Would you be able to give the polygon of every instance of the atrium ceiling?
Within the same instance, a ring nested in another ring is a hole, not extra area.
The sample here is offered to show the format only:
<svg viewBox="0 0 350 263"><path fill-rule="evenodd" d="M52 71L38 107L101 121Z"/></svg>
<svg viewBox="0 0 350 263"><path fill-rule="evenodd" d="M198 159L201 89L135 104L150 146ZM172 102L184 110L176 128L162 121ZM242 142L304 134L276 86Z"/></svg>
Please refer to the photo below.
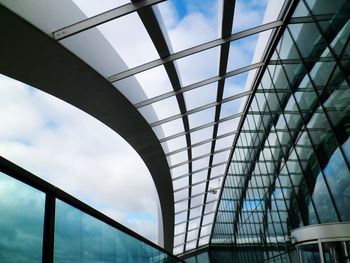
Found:
<svg viewBox="0 0 350 263"><path fill-rule="evenodd" d="M163 219L164 229L170 229L164 240L167 250L172 246L174 254L179 255L204 247L213 241L217 243L231 243L218 227L214 228L216 218L224 218L226 213L235 214L237 207L244 209L253 203L243 205L243 198L256 193L245 193L251 184L248 180L243 184L228 185L228 180L235 184L231 161L246 162L237 155L236 147L245 150L243 141L239 136L244 128L246 133L251 127L243 126L246 116L254 113L250 106L276 47L288 23L297 23L301 21L298 17L292 17L293 12L302 8L297 0L275 0L265 1L229 0L195 1L171 0L109 1L103 4L95 1L65 1L30 0L24 1L0 0L2 4L43 32L51 40L67 49L93 69L118 91L125 96L154 133L162 150L162 158L166 158L168 173L154 177L161 203L167 200L171 205L162 205L162 212L169 208L169 217ZM235 186L238 206L226 207L218 201L226 196L222 191ZM171 177L171 185L163 191L159 190L167 183L157 183L161 176ZM116 114L128 116L128 107ZM136 149L141 156L150 154L141 149ZM131 145L135 147L138 143L136 139ZM153 160L153 169L158 164ZM130 123L134 122L134 118L129 118ZM134 141L130 135L128 142ZM227 179L229 172L232 179ZM113 115L105 118L112 119Z"/></svg>

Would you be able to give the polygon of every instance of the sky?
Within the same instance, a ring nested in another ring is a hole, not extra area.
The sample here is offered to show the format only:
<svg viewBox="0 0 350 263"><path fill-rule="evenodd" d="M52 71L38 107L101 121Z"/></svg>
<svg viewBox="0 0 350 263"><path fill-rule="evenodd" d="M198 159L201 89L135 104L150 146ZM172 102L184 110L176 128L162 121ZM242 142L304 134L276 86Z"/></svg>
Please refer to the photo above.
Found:
<svg viewBox="0 0 350 263"><path fill-rule="evenodd" d="M123 224L144 235L153 241L157 241L157 197L151 176L140 157L120 136L103 124L80 110L56 98L24 84L4 76L0 76L0 114L2 122L0 129L0 155L19 165L101 211ZM135 193L139 194L135 198Z"/></svg>
<svg viewBox="0 0 350 263"><path fill-rule="evenodd" d="M157 234L158 230L157 194L150 174L140 157L118 134L87 114L60 100L26 85L0 75L0 114L2 122L0 129L0 154L10 160L73 195L154 242L158 240ZM167 30L173 53L219 38L220 24L218 1L214 0L170 0L157 5L161 17ZM129 68L160 58L136 12L118 19L99 26L99 30ZM134 104L145 98L151 98L172 90L170 83L163 66L135 75L136 79L140 85L128 86L128 79L113 84ZM176 61L183 87L217 75L219 48L214 48ZM267 0L237 0L233 33L262 23ZM253 36L231 44L228 69L231 70L251 63L256 45L257 37ZM175 98L171 98L139 109L140 113L150 122L180 113ZM214 101L217 93L215 83L184 93L186 105L189 109L204 105ZM106 0L97 2L92 0L73 0L85 15L89 17L128 2L127 0ZM248 73L227 79L223 97L231 96L244 90ZM179 119L154 128L155 132L160 139L183 131L183 125ZM70 37L64 44L93 67L98 63L88 43L86 50L82 50L81 45L69 45ZM189 116L191 129L214 120L214 108ZM242 101L234 101L223 105L222 118L238 111ZM184 136L161 145L168 152L185 146ZM194 142L212 135L212 127L191 135ZM219 134L232 131L237 124L234 120L219 125ZM168 158L169 165L173 165L186 160L187 156L181 153ZM232 145L233 136L217 143L216 150ZM171 171L173 178L186 172L187 164ZM208 153L208 147L199 147L193 150L194 156ZM105 68L96 66L97 71L105 78L112 74ZM208 158L200 160L193 165L199 169L207 165ZM215 157L217 162L227 160L229 151ZM183 191L176 194L178 200L187 197L187 192ZM175 188L185 186L179 181L173 184ZM216 180L213 185L217 187L221 181ZM139 95L140 86L144 95ZM51 28L46 23L45 28ZM156 115L149 113L155 111Z"/></svg>

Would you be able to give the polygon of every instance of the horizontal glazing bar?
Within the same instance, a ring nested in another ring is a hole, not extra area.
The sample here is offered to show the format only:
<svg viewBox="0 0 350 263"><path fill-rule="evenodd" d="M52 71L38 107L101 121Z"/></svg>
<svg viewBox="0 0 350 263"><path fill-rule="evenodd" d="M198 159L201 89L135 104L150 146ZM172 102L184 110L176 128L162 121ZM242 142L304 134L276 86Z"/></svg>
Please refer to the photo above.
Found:
<svg viewBox="0 0 350 263"><path fill-rule="evenodd" d="M175 215L185 212L190 211L188 210L193 209L204 206L208 204L213 203L219 201L219 199L214 199L214 200L204 203L206 204L202 204L195 206L191 207L190 209L186 209L175 212Z"/></svg>
<svg viewBox="0 0 350 263"><path fill-rule="evenodd" d="M232 35L226 38L222 38L184 50L170 55L166 57L149 62L142 65L122 72L108 77L108 81L112 83L117 81L131 76L140 73L144 71L164 64L202 51L236 40L255 34L282 26L282 21L276 21L256 27L237 33L232 34Z"/></svg>
<svg viewBox="0 0 350 263"><path fill-rule="evenodd" d="M216 122L215 121L196 127L191 129L187 131L182 132L166 137L159 140L161 144L162 143L168 141L187 134L193 132L210 127L216 124L217 124L228 121L233 119L238 118L244 115L245 114L241 112L227 117L223 118Z"/></svg>
<svg viewBox="0 0 350 263"><path fill-rule="evenodd" d="M222 104L231 101L236 100L243 97L251 94L253 92L251 91L246 91L227 98L219 102L215 102L211 103L195 108L184 113L175 115L152 123L149 125L152 127L158 126L177 119L186 116L205 110Z"/></svg>
<svg viewBox="0 0 350 263"><path fill-rule="evenodd" d="M171 169L181 166L188 163L196 161L209 156L217 154L223 152L233 149L233 147L226 147L228 148L224 148L211 153L205 154L197 157L195 158L190 159L192 160L183 161L185 162L178 163L174 165L169 167Z"/></svg>
<svg viewBox="0 0 350 263"><path fill-rule="evenodd" d="M192 171L192 173L190 173L184 174L175 178L173 178L173 181L186 177L190 175L192 175L196 173L200 173L198 172L209 170L207 169L219 166L230 163L227 161L223 161L225 162L222 162L215 164L214 165L203 168L196 170Z"/></svg>
<svg viewBox="0 0 350 263"><path fill-rule="evenodd" d="M200 228L210 226L214 224L212 223L208 223L204 225L201 226L203 227L197 227L190 230L188 232L194 231L200 229ZM185 232L181 232L183 233L179 233L175 235L174 236L174 237L179 236L185 234Z"/></svg>
<svg viewBox="0 0 350 263"><path fill-rule="evenodd" d="M191 197L184 198L179 200L177 200L174 202L175 204L181 202L197 197L202 195L204 196L206 194L212 192L210 191L215 191L221 189L221 187L219 187L211 189L206 192L202 192L191 196Z"/></svg>
<svg viewBox="0 0 350 263"><path fill-rule="evenodd" d="M185 223L189 221L197 219L205 216L208 215L215 213L215 211L210 211L212 212L205 213L196 217L194 217L188 220L179 222L174 224L176 225L175 226Z"/></svg>
<svg viewBox="0 0 350 263"><path fill-rule="evenodd" d="M182 87L181 89L175 91L171 91L152 98L146 100L135 104L133 105L137 108L140 108L156 102L165 99L169 98L178 94L179 94L210 84L221 80L241 74L249 71L255 69L262 67L265 64L261 62L257 63L256 63L240 68L230 71L223 75L212 77L205 80L200 81L190 85Z"/></svg>
<svg viewBox="0 0 350 263"><path fill-rule="evenodd" d="M224 176L224 174L220 174L222 175L215 176L209 179L203 180L192 184L184 187L179 188L175 190L174 189L174 193L178 192L182 190L188 189L189 188L200 184L203 183L213 180L220 178Z"/></svg>
<svg viewBox="0 0 350 263"><path fill-rule="evenodd" d="M173 151L165 154L167 157L172 155L175 154L179 153L186 150L190 148L194 148L207 143L211 142L215 140L219 140L219 139L234 135L238 132L236 131L231 131L233 132L226 133L216 137L217 138L212 138L202 141L199 142L191 145L191 147L184 147Z"/></svg>
<svg viewBox="0 0 350 263"><path fill-rule="evenodd" d="M97 15L68 26L58 30L52 33L55 40L61 40L68 37L84 31L107 22L129 14L138 10L145 7L155 5L166 0L141 0L143 1L138 1L134 3L125 4L125 5L118 7Z"/></svg>

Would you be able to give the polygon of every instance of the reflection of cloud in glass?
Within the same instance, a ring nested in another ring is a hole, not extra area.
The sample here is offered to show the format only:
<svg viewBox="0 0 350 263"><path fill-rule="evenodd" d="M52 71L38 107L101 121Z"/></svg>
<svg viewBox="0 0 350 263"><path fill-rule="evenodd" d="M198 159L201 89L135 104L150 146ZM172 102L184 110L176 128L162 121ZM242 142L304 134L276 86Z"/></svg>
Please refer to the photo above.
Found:
<svg viewBox="0 0 350 263"><path fill-rule="evenodd" d="M45 200L45 195L42 193L2 173L0 173L0 254L1 263L2 262L14 263L12 262L34 263L41 262L42 254L42 247L43 227Z"/></svg>
<svg viewBox="0 0 350 263"><path fill-rule="evenodd" d="M115 229L108 225L58 200L56 207L55 242L55 262L120 262L159 262L159 260L168 256L150 246L120 231Z"/></svg>

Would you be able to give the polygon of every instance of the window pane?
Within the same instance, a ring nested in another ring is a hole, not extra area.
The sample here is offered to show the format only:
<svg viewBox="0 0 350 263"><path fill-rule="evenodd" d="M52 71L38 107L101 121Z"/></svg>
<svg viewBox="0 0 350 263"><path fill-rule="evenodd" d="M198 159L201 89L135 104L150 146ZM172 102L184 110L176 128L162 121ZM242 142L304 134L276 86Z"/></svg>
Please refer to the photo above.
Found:
<svg viewBox="0 0 350 263"><path fill-rule="evenodd" d="M54 255L56 263L61 262L107 262L158 262L168 256L135 238L96 219L69 205L61 201L57 200L56 209L55 240L55 244Z"/></svg>
<svg viewBox="0 0 350 263"><path fill-rule="evenodd" d="M2 173L0 173L0 254L0 261L6 263L20 262L27 263L34 263L41 262L42 258L43 232L45 200L45 194L10 177Z"/></svg>

